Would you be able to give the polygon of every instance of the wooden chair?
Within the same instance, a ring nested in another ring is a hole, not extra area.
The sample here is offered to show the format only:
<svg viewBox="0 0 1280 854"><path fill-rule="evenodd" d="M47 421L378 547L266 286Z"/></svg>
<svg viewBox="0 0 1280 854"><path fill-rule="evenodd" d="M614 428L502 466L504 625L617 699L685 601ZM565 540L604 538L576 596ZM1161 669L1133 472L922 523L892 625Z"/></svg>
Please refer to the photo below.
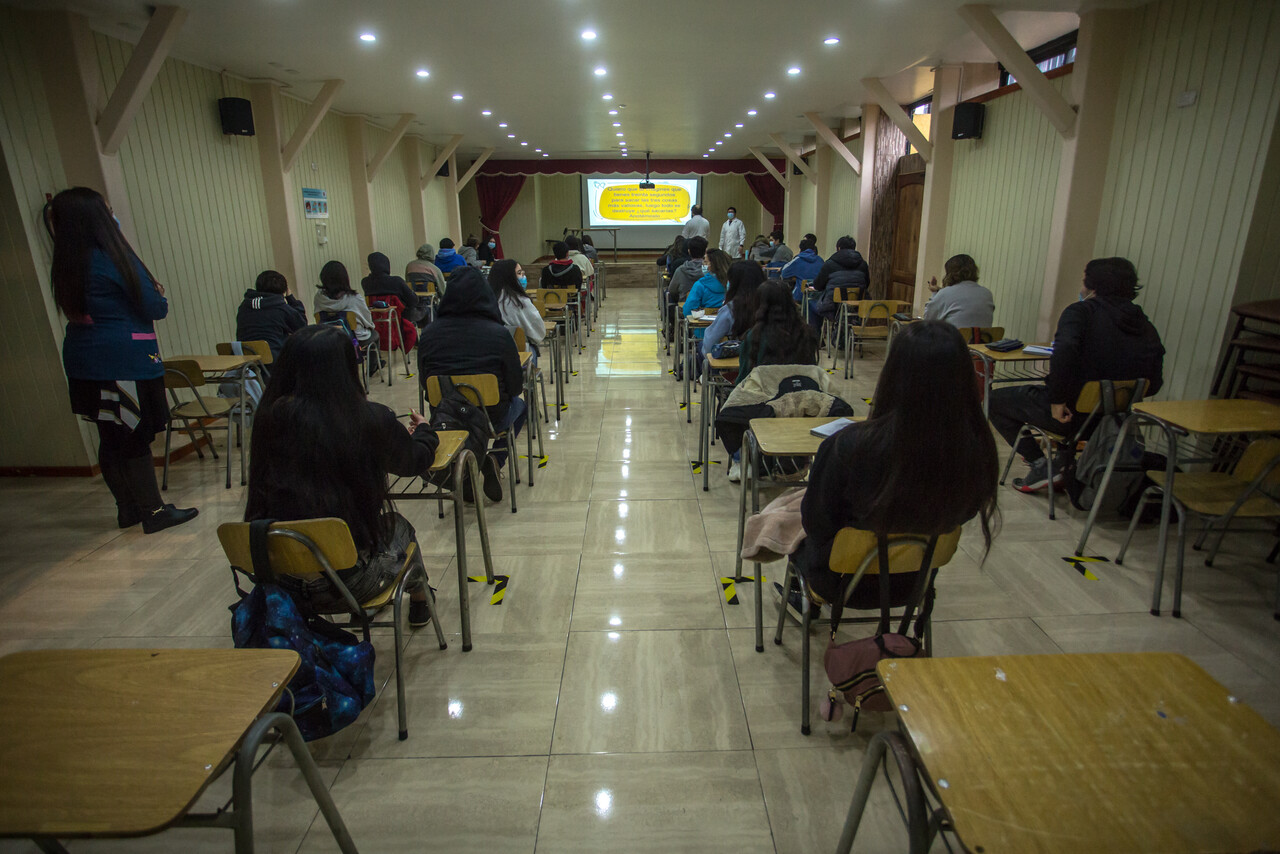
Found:
<svg viewBox="0 0 1280 854"><path fill-rule="evenodd" d="M407 273L406 282L409 286L420 299L425 301L430 320L434 320L435 312L440 296L440 286L432 274L424 272Z"/></svg>
<svg viewBox="0 0 1280 854"><path fill-rule="evenodd" d="M379 349L388 353L387 361L391 362L391 354L398 349L402 354L406 379L414 377L407 352L416 345L416 329L403 321L404 306L395 295L365 296L379 336ZM389 387L393 385L394 373L389 364L386 367L386 381Z"/></svg>
<svg viewBox="0 0 1280 854"><path fill-rule="evenodd" d="M857 315L857 309L863 295L863 289L858 287L836 287L833 293L833 300L837 308L837 314L834 329L842 340L847 342L852 333L851 328L854 319ZM835 368L839 353L837 348L831 347L833 357L832 368ZM849 366L846 343L846 354L845 379L849 378Z"/></svg>
<svg viewBox="0 0 1280 854"><path fill-rule="evenodd" d="M564 347L567 363L567 373L572 374L572 348L568 343L576 337L576 312L573 307L575 303L572 292L564 289L542 289L538 292L542 301L538 308L544 319L558 323L561 327L559 334Z"/></svg>
<svg viewBox="0 0 1280 854"><path fill-rule="evenodd" d="M192 426L194 421L208 443L214 459L218 458L212 438L209 434L210 422L222 420L223 425L213 425L213 429L225 430L227 434L226 486L230 489L231 467L231 431L233 423L232 411L238 406L238 401L216 397L204 397L198 390L208 384L198 363L193 360L168 360L164 362L165 369L164 380L170 396L171 404L166 424L164 468L161 488L167 490L172 434L175 421L182 421L182 429L190 438L199 458L204 457ZM184 399L179 392L189 392L192 398Z"/></svg>
<svg viewBox="0 0 1280 854"><path fill-rule="evenodd" d="M1214 544L1205 560L1205 566L1211 567L1231 522L1238 518L1280 520L1280 452L1280 438L1255 439L1249 444L1231 472L1190 472L1177 474L1173 483L1172 503L1177 515L1177 559L1174 578L1173 616L1181 617L1180 609L1186 534L1186 517L1189 512L1204 518L1204 527L1195 544L1196 550L1200 549L1211 530L1219 530ZM1145 505L1162 501L1167 473L1163 470L1145 472L1154 483L1143 494L1131 520L1126 537L1116 559L1117 566L1121 564ZM1280 583L1278 583L1274 609L1274 617L1280 621ZM1277 554L1273 551L1267 561L1274 562Z"/></svg>
<svg viewBox="0 0 1280 854"><path fill-rule="evenodd" d="M852 528L843 528L838 532L832 547L829 563L830 571L844 575L842 590L844 607L849 605L860 582L868 575L878 575L880 583L889 583L884 576L898 574L917 574L917 579L909 596L890 600L890 609L900 609L897 633L906 634L916 613L915 636L922 644L921 655L931 655L931 614L935 579L939 568L947 564L956 553L961 533L960 527L942 535L889 534L888 568L881 566L878 551L879 540L874 532ZM793 576L800 582L802 603L802 629L801 682L802 696L801 733L810 735L810 627L816 622L812 615L814 607L826 603L809 586L803 575L796 573L792 562L788 561L782 588L786 596ZM889 610L879 609L875 616L842 617L840 623L878 623L878 633L889 632L893 616ZM780 603L774 643L780 645L786 616L786 601Z"/></svg>
<svg viewBox="0 0 1280 854"><path fill-rule="evenodd" d="M341 596L354 623L360 626L365 641L370 640L370 628L393 627L398 711L399 740L407 739L407 717L403 670L401 659L403 646L402 627L403 597L409 582L416 576L421 580L440 649L447 648L435 602L416 543L411 543L393 582L372 598L364 602L358 602L336 572L354 567L360 558L346 522L336 517L273 523L268 532L268 552L272 574L306 578L322 575ZM231 566L247 575L257 583L250 547L250 522L223 523L218 528L218 537ZM392 606L393 616L390 622L373 618L388 605Z"/></svg>
<svg viewBox="0 0 1280 854"><path fill-rule="evenodd" d="M251 366L246 369L250 374L244 379L250 381L254 373L258 374L256 380L264 391L269 375L268 366L274 362L269 343L263 340L236 342L221 342L215 345L217 355L227 356L251 354L258 356L260 361L257 366ZM250 395L246 393L247 413L250 425L256 412L256 403ZM238 373L228 373L223 377L239 377ZM234 406L232 414L237 414Z"/></svg>
<svg viewBox="0 0 1280 854"><path fill-rule="evenodd" d="M316 324L340 324L356 343L361 374L361 378L367 394L369 388L369 362L372 353L370 340L362 343L357 339L358 317L354 311L335 311L323 310L315 313L314 317Z"/></svg>
<svg viewBox="0 0 1280 854"><path fill-rule="evenodd" d="M484 410L500 403L501 396L497 378L492 374L470 374L466 375L450 375L450 379L455 387L473 404ZM496 431L486 414L490 441L504 441L507 447L509 468L515 485L520 483L518 458L515 452L514 435L511 430ZM425 387L427 401L433 407L437 406L443 397L439 377L434 375L426 378ZM509 489L511 496L511 511L514 515L517 511L516 489ZM476 497L477 502L483 501L478 493Z"/></svg>
<svg viewBox="0 0 1280 854"><path fill-rule="evenodd" d="M1017 455L1017 447L1024 436L1032 437L1040 443L1048 465L1049 520L1055 519L1055 501L1053 459L1054 450L1075 442L1076 437L1086 435L1089 425L1105 416L1121 416L1127 413L1134 404L1141 401L1148 382L1144 379L1124 381L1101 380L1088 382L1082 387L1074 407L1075 412L1087 415L1086 420L1070 436L1029 424L1023 424L1014 440L1007 463L999 482L1003 486Z"/></svg>
<svg viewBox="0 0 1280 854"><path fill-rule="evenodd" d="M907 304L898 300L881 300L861 299L856 304L858 324L851 327L852 335L846 335L844 345L846 364L846 377L853 349L856 348L860 359L863 354L865 344L869 342L878 342L887 343L892 315L904 311Z"/></svg>

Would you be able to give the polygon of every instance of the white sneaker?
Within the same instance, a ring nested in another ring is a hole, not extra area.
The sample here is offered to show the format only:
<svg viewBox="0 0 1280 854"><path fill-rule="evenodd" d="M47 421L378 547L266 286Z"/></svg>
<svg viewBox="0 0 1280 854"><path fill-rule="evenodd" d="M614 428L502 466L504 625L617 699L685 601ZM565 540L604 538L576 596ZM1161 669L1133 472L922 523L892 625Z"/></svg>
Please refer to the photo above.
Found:
<svg viewBox="0 0 1280 854"><path fill-rule="evenodd" d="M732 461L728 471L728 480L732 483L741 483L741 470L739 461Z"/></svg>

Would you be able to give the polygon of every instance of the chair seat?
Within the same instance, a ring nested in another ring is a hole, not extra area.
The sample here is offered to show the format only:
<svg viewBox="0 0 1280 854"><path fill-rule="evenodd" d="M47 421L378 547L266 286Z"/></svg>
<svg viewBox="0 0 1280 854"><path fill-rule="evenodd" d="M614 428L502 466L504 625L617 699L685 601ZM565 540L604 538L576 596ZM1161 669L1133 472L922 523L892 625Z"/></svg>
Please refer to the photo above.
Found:
<svg viewBox="0 0 1280 854"><path fill-rule="evenodd" d="M394 582L388 585L377 595L361 604L361 606L366 612L379 610L389 604L394 597L395 591L403 577L411 571L414 561L406 560Z"/></svg>
<svg viewBox="0 0 1280 854"><path fill-rule="evenodd" d="M856 337L860 339L866 338L875 339L888 338L888 327L855 327Z"/></svg>
<svg viewBox="0 0 1280 854"><path fill-rule="evenodd" d="M198 401L191 401L178 405L171 410L172 416L182 418L224 417L230 413L232 409L238 406L238 401L225 398L211 398L202 396Z"/></svg>
<svg viewBox="0 0 1280 854"><path fill-rule="evenodd" d="M1229 474L1217 472L1192 472L1178 474L1175 479L1174 498L1193 512L1207 516L1223 516L1249 485ZM1234 515L1238 517L1263 518L1270 517L1280 517L1280 502L1263 495L1256 495L1247 500ZM1147 471L1147 476L1162 489L1166 482L1166 471Z"/></svg>

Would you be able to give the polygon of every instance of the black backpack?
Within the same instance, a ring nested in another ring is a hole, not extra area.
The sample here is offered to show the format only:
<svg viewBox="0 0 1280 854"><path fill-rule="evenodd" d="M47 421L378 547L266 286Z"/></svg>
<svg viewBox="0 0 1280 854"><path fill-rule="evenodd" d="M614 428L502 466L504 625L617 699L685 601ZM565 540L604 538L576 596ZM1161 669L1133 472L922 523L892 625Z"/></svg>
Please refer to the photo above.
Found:
<svg viewBox="0 0 1280 854"><path fill-rule="evenodd" d="M469 434L462 447L472 451L478 463L484 460L489 440L495 435L485 407L472 402L448 376L439 376L441 399L432 409L429 426L435 430L463 430ZM447 488L452 488L452 469L434 474L432 481ZM475 387L465 383L460 388L471 390L476 400L483 398Z"/></svg>

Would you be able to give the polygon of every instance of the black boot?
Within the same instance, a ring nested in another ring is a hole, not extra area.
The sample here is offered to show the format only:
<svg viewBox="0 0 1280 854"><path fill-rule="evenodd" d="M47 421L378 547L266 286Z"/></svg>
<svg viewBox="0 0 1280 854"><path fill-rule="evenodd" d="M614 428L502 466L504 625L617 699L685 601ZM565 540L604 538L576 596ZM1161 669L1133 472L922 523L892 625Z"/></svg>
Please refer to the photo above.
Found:
<svg viewBox="0 0 1280 854"><path fill-rule="evenodd" d="M143 456L127 459L124 465L129 487L136 503L141 510L143 531L148 535L183 523L195 517L199 513L196 508L182 509L163 502L155 480L154 465L149 453Z"/></svg>
<svg viewBox="0 0 1280 854"><path fill-rule="evenodd" d="M103 478L116 501L118 513L117 518L118 527L122 529L131 527L142 521L143 514L134 499L123 461L109 454L104 455L100 452L100 467Z"/></svg>

